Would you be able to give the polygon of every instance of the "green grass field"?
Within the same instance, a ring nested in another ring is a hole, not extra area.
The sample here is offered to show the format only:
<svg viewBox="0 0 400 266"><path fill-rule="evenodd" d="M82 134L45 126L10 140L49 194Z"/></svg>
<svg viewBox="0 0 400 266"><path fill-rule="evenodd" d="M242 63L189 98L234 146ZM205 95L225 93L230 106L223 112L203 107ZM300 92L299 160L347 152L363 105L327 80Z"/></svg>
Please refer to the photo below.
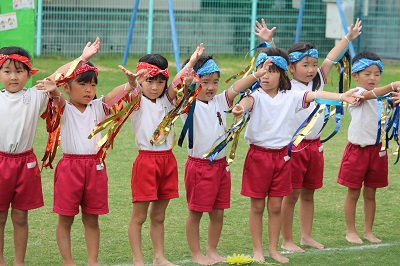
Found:
<svg viewBox="0 0 400 266"><path fill-rule="evenodd" d="M341 129L335 137L325 144L325 168L324 187L315 193L315 216L313 237L325 245L326 250L318 250L307 248L304 254L286 254L290 259L290 265L399 265L400 245L400 213L398 209L400 198L400 181L397 173L400 165L394 165L394 157L390 156L389 169L389 187L377 190L377 209L374 229L375 235L383 240L381 244L371 244L367 242L361 245L350 244L345 239L345 227L343 204L347 189L336 183L336 178L343 150L347 142L347 128L349 121L349 113L343 116ZM99 260L102 265L132 265L132 256L127 235L127 228L131 212L131 191L130 187L131 165L137 154L129 120L116 139L114 149L110 150L106 160L109 179L109 201L110 213L100 217L101 241ZM236 159L231 166L232 186L231 208L226 210L223 230L219 247L220 254L226 256L236 254L252 255L252 245L248 225L249 199L240 195L242 166L247 149L247 145L242 138L238 146ZM55 230L58 216L52 212L53 194L53 170L45 168L42 172L42 180L46 206L30 212L29 217L30 230L26 265L61 265L62 262L55 239ZM174 151L179 167L179 185L180 198L172 200L168 208L165 226L165 254L168 259L179 265L192 265L185 235L185 222L187 210L183 180L183 170L187 155L186 148L175 147ZM116 86L125 82L125 76L117 67L122 61L120 56L101 57L97 55L92 61L99 69L98 95L105 94ZM215 58L222 72L220 91L228 87L224 82L226 78L243 69L249 60L241 57L216 56ZM77 265L86 265L87 257L82 224L78 215L73 226L72 233L73 256ZM33 77L35 81L49 75L70 58L44 56L34 60L34 67L41 71ZM13 232L10 218L6 226L5 239L5 254L7 265L12 265L13 255ZM42 158L47 138L44 122L40 121L34 146L38 159ZM381 81L381 85L400 79L400 66L386 65ZM152 249L149 234L148 220L143 229L143 251L148 264L152 263ZM357 229L361 236L363 228L363 201L360 197L357 212ZM204 214L201 229L201 244L205 247L208 217ZM334 68L330 74L327 89L334 92L337 73ZM297 244L300 238L297 214L294 223L294 237ZM138 57L130 57L127 64L128 69L135 68ZM268 247L267 232L267 218L265 215L264 246L266 252ZM174 130L179 134L182 125L179 119ZM330 134L331 125L322 135ZM174 62L173 56L168 56L169 62ZM275 262L267 258L266 263ZM61 156L61 149L56 160Z"/></svg>

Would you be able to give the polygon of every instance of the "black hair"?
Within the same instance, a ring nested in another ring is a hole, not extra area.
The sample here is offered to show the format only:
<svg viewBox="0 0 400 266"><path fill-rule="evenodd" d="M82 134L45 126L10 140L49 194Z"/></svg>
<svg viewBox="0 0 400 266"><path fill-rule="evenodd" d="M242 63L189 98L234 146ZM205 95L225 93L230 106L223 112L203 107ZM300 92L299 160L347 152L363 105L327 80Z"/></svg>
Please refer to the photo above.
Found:
<svg viewBox="0 0 400 266"><path fill-rule="evenodd" d="M194 71L197 72L207 61L212 60L213 60L213 55L209 56L203 56L197 61L193 67ZM182 68L189 62L190 58L186 59L182 66ZM220 72L215 72L218 73L218 77L220 77ZM202 77L201 75L200 78Z"/></svg>
<svg viewBox="0 0 400 266"><path fill-rule="evenodd" d="M139 59L139 62L143 62L151 64L156 66L162 70L164 70L168 68L168 62L166 58L159 54L148 54L146 55L145 55ZM155 80L159 79L168 81L166 77L160 73L160 74L157 75L153 77L147 78L150 80ZM165 87L162 93L159 97L161 97L164 95L168 88L168 82L166 82L165 85Z"/></svg>
<svg viewBox="0 0 400 266"><path fill-rule="evenodd" d="M0 48L0 54L10 55L13 54L17 54L26 57L30 60L31 60L31 57L29 52L21 47L13 46L10 46L6 47ZM23 65L24 69L28 71L29 74L31 70L27 65L26 65L22 63L21 64ZM14 65L17 69L18 66L16 65L21 62L13 60L14 61ZM0 69L2 69L3 65L1 67L0 65Z"/></svg>
<svg viewBox="0 0 400 266"><path fill-rule="evenodd" d="M352 64L353 64L363 58L364 58L376 61L381 59L376 53L368 51L364 51L359 53L352 59Z"/></svg>
<svg viewBox="0 0 400 266"><path fill-rule="evenodd" d="M280 91L285 90L291 90L291 83L286 71L282 69L274 64L270 65L270 70L279 72L280 76L279 81L278 88ZM287 53L283 50L279 48L267 48L262 51L265 53L269 56L280 56L285 59L288 64L289 60Z"/></svg>
<svg viewBox="0 0 400 266"><path fill-rule="evenodd" d="M293 52L301 52L303 53L311 49L317 49L317 48L313 43L305 42L299 42L294 44L289 48L288 53L289 54ZM321 81L319 76L318 74L313 78L312 82L313 81L312 91L315 91L319 89L321 85ZM295 68L296 66L296 65L299 61L295 62L291 62L290 64L292 64Z"/></svg>

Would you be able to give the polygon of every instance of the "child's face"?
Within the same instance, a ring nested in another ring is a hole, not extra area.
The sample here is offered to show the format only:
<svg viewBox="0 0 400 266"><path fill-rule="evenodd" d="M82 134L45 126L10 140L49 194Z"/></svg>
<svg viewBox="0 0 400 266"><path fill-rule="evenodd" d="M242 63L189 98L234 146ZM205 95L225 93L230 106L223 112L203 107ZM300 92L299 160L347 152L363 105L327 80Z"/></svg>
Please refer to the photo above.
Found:
<svg viewBox="0 0 400 266"><path fill-rule="evenodd" d="M307 56L302 59L294 64L289 64L289 70L292 74L294 79L306 85L308 85L308 83L312 81L317 74L318 66L318 59L311 57Z"/></svg>
<svg viewBox="0 0 400 266"><path fill-rule="evenodd" d="M167 80L161 78L157 78L153 79L154 78L148 78L142 83L141 84L143 94L149 99L153 101L153 103L156 99L156 98L160 97L164 90L166 85Z"/></svg>
<svg viewBox="0 0 400 266"><path fill-rule="evenodd" d="M279 88L280 74L281 73L277 70L274 70L270 68L266 74L260 78L260 85L262 89L266 92L271 91L275 91L277 92Z"/></svg>
<svg viewBox="0 0 400 266"><path fill-rule="evenodd" d="M2 67L0 71L0 80L2 84L3 87L9 92L14 93L19 91L23 89L30 78L30 74L24 67L23 63L19 62L15 62L11 60L6 60Z"/></svg>
<svg viewBox="0 0 400 266"><path fill-rule="evenodd" d="M206 102L210 101L218 92L219 79L219 75L217 71L208 75L202 76L200 79L201 84L202 88L197 97L197 99L201 101Z"/></svg>
<svg viewBox="0 0 400 266"><path fill-rule="evenodd" d="M81 108L85 109L87 104L92 100L94 99L96 92L96 88L97 84L96 84L93 79L91 82L84 83L86 82L78 82L76 78L70 82L65 84L64 88L65 92L69 94L70 102L79 109Z"/></svg>
<svg viewBox="0 0 400 266"><path fill-rule="evenodd" d="M357 81L358 86L363 88L367 90L371 90L377 87L380 81L381 73L377 65L372 65L357 73L352 73L352 75L353 79Z"/></svg>

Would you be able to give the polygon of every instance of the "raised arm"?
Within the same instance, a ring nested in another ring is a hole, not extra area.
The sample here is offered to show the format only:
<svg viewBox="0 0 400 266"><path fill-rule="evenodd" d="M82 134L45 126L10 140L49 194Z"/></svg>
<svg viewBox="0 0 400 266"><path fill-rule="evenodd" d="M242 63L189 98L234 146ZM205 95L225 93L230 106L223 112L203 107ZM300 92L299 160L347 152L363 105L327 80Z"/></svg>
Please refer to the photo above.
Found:
<svg viewBox="0 0 400 266"><path fill-rule="evenodd" d="M374 89L370 91L365 91L362 95L364 96L364 100L376 99L376 96L382 96L391 92L395 92L397 94L400 87L400 81L396 81L381 87L379 87Z"/></svg>
<svg viewBox="0 0 400 266"><path fill-rule="evenodd" d="M306 102L310 102L314 100L315 98L319 98L331 100L336 100L343 101L347 102L351 104L355 104L360 98L364 98L364 95L357 95L354 93L358 91L358 89L351 89L353 90L349 90L345 93L335 93L324 91L315 91L307 93Z"/></svg>
<svg viewBox="0 0 400 266"><path fill-rule="evenodd" d="M349 32L345 35L335 47L331 49L326 58L320 67L325 74L328 74L333 66L333 62L335 62L345 51L350 42L351 41L357 38L362 33L361 31L362 27L361 24L361 20L357 18L356 22L350 26Z"/></svg>
<svg viewBox="0 0 400 266"><path fill-rule="evenodd" d="M186 73L188 71L193 68L193 67L203 54L205 49L203 43L201 43L196 49L189 59L189 61L184 68L183 68L176 74L168 88L168 94L170 98L171 99L175 99L176 95L176 92L171 84L174 84L176 80L180 79L182 75Z"/></svg>
<svg viewBox="0 0 400 266"><path fill-rule="evenodd" d="M252 26L255 30L256 31L252 33L265 41L266 42L270 42L273 47L276 47L274 42L273 41L273 36L274 32L276 29L276 27L274 27L270 29L268 28L264 19L262 19L260 24L257 20L256 23L257 24Z"/></svg>
<svg viewBox="0 0 400 266"><path fill-rule="evenodd" d="M100 39L97 37L95 41L93 43L89 42L88 42L84 48L82 53L81 56L72 61L71 61L66 64L62 66L55 72L50 76L48 77L54 80L57 73L66 73L69 69L71 65L71 63L75 61L75 60L79 60L83 61L79 64L82 64L82 62L86 62L90 60L92 56L94 56L100 49ZM76 66L79 67L79 66L80 65Z"/></svg>
<svg viewBox="0 0 400 266"><path fill-rule="evenodd" d="M232 101L239 93L245 90L260 78L266 74L269 70L269 68L272 64L272 60L273 59L269 58L263 63L263 65L258 67L257 71L248 76L238 80L227 90L227 94L228 98Z"/></svg>
<svg viewBox="0 0 400 266"><path fill-rule="evenodd" d="M141 90L141 86L138 84L140 84L145 81L148 77L148 73L146 69L142 69L140 70L136 73L134 73L130 71L121 65L119 65L119 67L125 74L128 82L125 83L116 87L110 92L106 95L104 97L104 101L106 104L116 97L117 97L122 93L124 92L124 95L131 92L135 89L137 89L138 94Z"/></svg>
<svg viewBox="0 0 400 266"><path fill-rule="evenodd" d="M60 103L62 107L65 105L65 97L61 92L56 85L55 81L51 78L49 77L42 80L38 80L36 85L35 86L38 90L42 90L44 93L48 93L50 94L52 99L59 100Z"/></svg>

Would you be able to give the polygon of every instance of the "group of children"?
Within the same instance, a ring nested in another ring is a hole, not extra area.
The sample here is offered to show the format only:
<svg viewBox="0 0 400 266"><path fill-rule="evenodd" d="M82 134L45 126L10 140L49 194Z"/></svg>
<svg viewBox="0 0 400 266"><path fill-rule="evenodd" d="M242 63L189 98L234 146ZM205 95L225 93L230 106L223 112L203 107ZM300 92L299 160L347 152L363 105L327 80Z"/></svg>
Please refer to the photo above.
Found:
<svg viewBox="0 0 400 266"><path fill-rule="evenodd" d="M279 235L283 237L282 248L294 252L304 252L294 241L292 234L294 208L298 200L301 232L301 245L322 249L323 245L312 238L315 190L322 187L324 162L322 145L318 135L323 123L317 122L312 134L308 136L288 155L288 146L296 129L312 111L314 99L322 98L349 102L352 118L349 128L349 142L344 153L337 183L348 187L345 208L347 230L346 239L353 243L363 243L355 228L355 208L364 181L365 224L363 237L372 242L380 242L372 233L375 210L375 188L387 186L387 154L376 145L377 125L377 110L376 97L393 91L393 99L398 101L397 89L400 85L399 81L377 88L383 68L380 58L372 52L359 53L353 60L352 76L359 86L342 94L323 91L326 77L335 63L344 53L349 43L361 34L361 21L357 20L348 33L329 53L322 65L318 67L318 51L312 43L296 43L287 52L275 47L272 37L276 28L269 29L263 20L256 23L254 33L265 41L267 48L257 56L255 72L239 80L218 95L220 71L212 57L203 55L205 48L201 43L170 83L175 84L183 76L184 92L194 83L201 87L188 112L181 115L183 122L191 121L193 135L189 141L184 177L188 207L186 235L193 262L203 265L215 264L226 260L216 251L223 225L224 210L230 207L231 180L225 149L219 152L211 164L203 156L228 126L225 111L231 108L233 115L239 118L244 112L250 111L251 115L244 137L249 146L244 165L241 194L251 198L249 224L255 261L265 261L262 243L264 208L268 210L269 257L283 264L290 260L278 252ZM28 237L27 211L43 206L40 172L37 160L32 148L40 111L47 105L62 108L60 132L63 155L55 170L53 211L59 215L56 233L57 242L64 265L74 265L71 250L71 227L81 205L89 265L98 265L100 234L98 216L108 213L108 195L106 165L98 156L100 133L88 139L94 127L111 115L109 105L125 97L132 102L130 117L138 154L132 166L131 184L132 196L132 211L128 229L128 236L132 251L134 265L145 265L145 259L142 253L142 226L149 215L154 265L174 265L164 257L164 224L166 210L170 200L178 197L178 179L177 162L172 151L174 139L171 133L158 145L151 144L150 139L163 118L173 109L177 101L177 92L173 86L168 84L170 77L167 60L159 54L149 54L140 58L134 73L120 66L128 81L118 86L105 96L95 98L98 69L88 61L100 50L100 40L96 39L93 43L88 43L79 58L62 66L51 76L39 81L33 88L25 88L25 84L36 71L32 69L29 54L20 47L0 48L0 80L4 88L0 94L0 109L4 115L0 124L0 189L0 265L4 265L4 230L10 205L14 229L15 265L23 265ZM200 245L200 221L204 212L208 213L209 219L206 254L202 253ZM257 82L257 86L253 93L234 104L235 97ZM57 86L62 86L69 99L59 90Z"/></svg>

